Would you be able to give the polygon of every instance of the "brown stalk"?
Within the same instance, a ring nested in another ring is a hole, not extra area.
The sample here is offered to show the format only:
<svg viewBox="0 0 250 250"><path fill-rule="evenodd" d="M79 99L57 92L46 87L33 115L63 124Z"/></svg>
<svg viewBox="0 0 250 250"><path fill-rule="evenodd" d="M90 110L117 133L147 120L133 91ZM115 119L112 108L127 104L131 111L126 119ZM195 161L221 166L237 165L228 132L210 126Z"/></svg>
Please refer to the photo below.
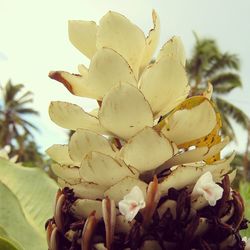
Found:
<svg viewBox="0 0 250 250"><path fill-rule="evenodd" d="M153 215L158 204L160 198L160 194L158 186L158 180L156 176L154 176L154 179L149 184L146 197L146 206L143 211L142 213L143 215L143 225L146 226L148 225Z"/></svg>
<svg viewBox="0 0 250 250"><path fill-rule="evenodd" d="M62 207L65 201L65 195L63 194L61 194L57 200L56 204L55 209L54 215L55 223L59 231L62 232L63 230L64 219L63 216Z"/></svg>
<svg viewBox="0 0 250 250"><path fill-rule="evenodd" d="M95 216L96 211L93 211L88 217L86 221L82 232L81 245L81 250L91 250L91 240L97 224L97 218Z"/></svg>
<svg viewBox="0 0 250 250"><path fill-rule="evenodd" d="M108 250L111 250L114 237L114 233L116 217L115 204L115 202L107 197L106 198L102 200L102 205L103 217L105 226L106 236L106 246Z"/></svg>

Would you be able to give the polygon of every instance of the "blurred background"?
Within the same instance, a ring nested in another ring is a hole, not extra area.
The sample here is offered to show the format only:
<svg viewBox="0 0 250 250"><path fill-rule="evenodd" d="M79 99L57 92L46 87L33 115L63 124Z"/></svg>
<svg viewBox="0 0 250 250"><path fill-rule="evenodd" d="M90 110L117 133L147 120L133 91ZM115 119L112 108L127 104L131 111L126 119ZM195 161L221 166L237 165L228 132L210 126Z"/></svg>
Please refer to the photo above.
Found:
<svg viewBox="0 0 250 250"><path fill-rule="evenodd" d="M239 189L239 180L250 180L249 154L250 148L250 48L250 1L246 0L202 0L174 0L133 0L128 1L116 0L80 0L64 1L0 0L0 148L4 148L13 157L18 154L18 161L29 167L37 166L48 171L49 161L44 152L50 146L55 143L67 143L69 132L58 127L50 121L48 114L49 103L54 100L68 101L80 105L88 111L96 108L96 103L90 99L71 96L63 86L48 78L48 72L52 70L63 70L71 72L77 72L77 65L81 63L88 65L88 60L71 45L68 39L67 23L69 19L99 20L109 10L117 11L123 14L147 33L152 26L151 15L153 8L158 13L161 23L161 38L158 51L165 41L176 35L181 37L185 47L188 61L187 68L193 94L198 94L206 87L208 80L214 85L214 100L222 114L223 128L223 133L231 138L231 142L224 155L236 149L237 155L232 165L239 169L238 181L235 185ZM250 199L249 185L244 182L240 187L246 200Z"/></svg>

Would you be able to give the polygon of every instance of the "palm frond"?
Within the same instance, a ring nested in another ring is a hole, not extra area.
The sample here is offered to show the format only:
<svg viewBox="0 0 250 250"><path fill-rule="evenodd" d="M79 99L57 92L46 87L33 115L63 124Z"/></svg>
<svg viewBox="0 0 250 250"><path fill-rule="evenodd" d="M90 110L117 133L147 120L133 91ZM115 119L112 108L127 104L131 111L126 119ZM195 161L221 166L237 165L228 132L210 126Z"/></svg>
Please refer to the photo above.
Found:
<svg viewBox="0 0 250 250"><path fill-rule="evenodd" d="M240 64L238 56L234 54L225 53L223 54L218 54L216 60L211 61L210 68L206 70L205 75L205 77L211 77L218 72L221 71L228 69L239 70L240 66Z"/></svg>
<svg viewBox="0 0 250 250"><path fill-rule="evenodd" d="M247 115L241 110L237 107L231 103L222 98L216 97L216 102L221 113L225 113L223 114L232 118L245 129L249 128L248 127L249 119Z"/></svg>
<svg viewBox="0 0 250 250"><path fill-rule="evenodd" d="M33 95L34 94L30 91L28 91L26 92L20 96L17 100L18 102L22 102L22 101L27 99L27 97L29 97Z"/></svg>
<svg viewBox="0 0 250 250"><path fill-rule="evenodd" d="M229 73L224 73L217 75L210 79L210 83L211 82L213 86L214 92L221 93L228 93L235 88L240 87L242 87L242 83L239 75L238 74L227 72Z"/></svg>
<svg viewBox="0 0 250 250"><path fill-rule="evenodd" d="M223 113L221 113L222 127L222 133L224 136L228 136L230 139L231 140L237 141L236 140L236 135L234 131L233 127L230 121L227 116Z"/></svg>
<svg viewBox="0 0 250 250"><path fill-rule="evenodd" d="M39 112L34 110L31 108L19 108L15 110L16 112L20 114L31 115L39 115Z"/></svg>

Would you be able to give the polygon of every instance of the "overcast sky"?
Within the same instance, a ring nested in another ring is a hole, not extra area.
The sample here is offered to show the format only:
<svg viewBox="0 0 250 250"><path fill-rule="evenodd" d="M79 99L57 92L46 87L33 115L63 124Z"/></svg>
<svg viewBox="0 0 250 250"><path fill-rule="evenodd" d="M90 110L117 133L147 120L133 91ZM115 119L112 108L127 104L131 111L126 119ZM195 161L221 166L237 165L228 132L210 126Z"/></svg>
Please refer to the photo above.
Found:
<svg viewBox="0 0 250 250"><path fill-rule="evenodd" d="M74 97L66 91L64 87L47 77L49 70L64 70L76 72L78 63L89 63L70 43L67 34L67 20L74 19L93 20L97 22L108 10L114 10L122 13L146 32L151 28L151 13L154 8L159 14L161 22L161 35L160 46L168 39L174 35L181 36L185 46L188 56L194 43L193 30L201 37L210 37L215 39L222 50L238 54L241 60L241 74L244 85L244 89L233 91L226 99L241 107L246 113L250 114L250 14L250 0L177 0L173 1L167 0L122 0L49 0L38 1L32 0L0 0L0 82L3 86L10 77L14 83L24 83L27 89L33 91L35 99L34 108L38 110L41 115L37 123L41 130L41 135L36 135L43 150L54 143L64 143L66 139L64 132L50 121L47 113L50 100L62 100L77 103L89 110L95 107L95 103L88 99ZM237 126L239 141L238 150L243 151L246 143L246 134Z"/></svg>

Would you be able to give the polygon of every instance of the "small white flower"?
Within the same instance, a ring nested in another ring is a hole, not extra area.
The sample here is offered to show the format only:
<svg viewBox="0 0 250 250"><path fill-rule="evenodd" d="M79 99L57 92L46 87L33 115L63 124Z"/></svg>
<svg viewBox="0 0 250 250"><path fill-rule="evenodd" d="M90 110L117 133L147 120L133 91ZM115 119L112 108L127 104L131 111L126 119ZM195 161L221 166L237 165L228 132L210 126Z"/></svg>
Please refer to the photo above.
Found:
<svg viewBox="0 0 250 250"><path fill-rule="evenodd" d="M123 200L120 201L118 205L119 205L119 210L121 213L121 214L125 216L126 220L131 221L133 220L136 215L139 211L141 209L145 207L145 204L143 192L141 190L138 186L134 186L128 194L124 196Z"/></svg>
<svg viewBox="0 0 250 250"><path fill-rule="evenodd" d="M223 192L223 188L214 182L213 179L211 172L207 172L201 176L196 183L193 189L192 194L194 196L201 195L205 196L204 197L208 202L210 206L215 206L217 201L222 198Z"/></svg>
<svg viewBox="0 0 250 250"><path fill-rule="evenodd" d="M246 244L245 248L243 249L247 250L250 250L250 238L244 237L242 239Z"/></svg>

